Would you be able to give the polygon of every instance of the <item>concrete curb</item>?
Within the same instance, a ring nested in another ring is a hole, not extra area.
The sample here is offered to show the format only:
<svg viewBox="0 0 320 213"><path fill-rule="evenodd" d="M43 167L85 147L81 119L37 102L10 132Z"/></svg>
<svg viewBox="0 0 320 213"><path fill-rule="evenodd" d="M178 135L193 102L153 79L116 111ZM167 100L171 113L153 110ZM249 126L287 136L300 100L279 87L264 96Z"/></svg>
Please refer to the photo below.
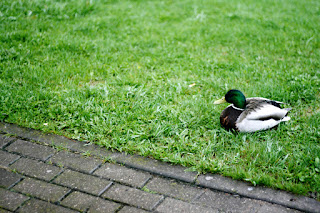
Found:
<svg viewBox="0 0 320 213"><path fill-rule="evenodd" d="M239 195L251 199L260 200L290 208L306 212L320 213L320 202L308 197L301 196L297 196L287 192L258 186L253 186L245 182L234 180L230 178L212 174L199 175L195 172L188 172L183 166L173 165L156 160L143 157L136 155L128 155L118 152L112 152L96 145L68 139L62 136L50 134L45 134L41 131L20 127L14 124L0 122L0 132L15 135L23 139L32 140L38 143L51 146L60 147L76 152L82 153L87 152L96 157L104 159L109 159L126 166L132 168L145 171L149 173L181 181L203 187L228 193Z"/></svg>

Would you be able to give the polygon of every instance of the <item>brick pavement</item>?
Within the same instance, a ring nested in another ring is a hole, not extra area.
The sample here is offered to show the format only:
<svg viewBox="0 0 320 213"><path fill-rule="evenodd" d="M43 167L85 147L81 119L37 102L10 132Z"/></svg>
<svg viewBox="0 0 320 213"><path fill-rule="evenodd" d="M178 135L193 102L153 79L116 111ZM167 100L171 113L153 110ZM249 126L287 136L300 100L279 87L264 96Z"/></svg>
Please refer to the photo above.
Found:
<svg viewBox="0 0 320 213"><path fill-rule="evenodd" d="M247 183L212 174L200 175L194 172L186 172L185 168L134 155L128 155L107 150L98 146L83 142L71 140L61 136L44 134L38 131L19 127L15 125L0 122L0 213L5 212L117 212L121 213L132 212L279 212L320 212L320 202L313 199L263 187L254 187Z"/></svg>

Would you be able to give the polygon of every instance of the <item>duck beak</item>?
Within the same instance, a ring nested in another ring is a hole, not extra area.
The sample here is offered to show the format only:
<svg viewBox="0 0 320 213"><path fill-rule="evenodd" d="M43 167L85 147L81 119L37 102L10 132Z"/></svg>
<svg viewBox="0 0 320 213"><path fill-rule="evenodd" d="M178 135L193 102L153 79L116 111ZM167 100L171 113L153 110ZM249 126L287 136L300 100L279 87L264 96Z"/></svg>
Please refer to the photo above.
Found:
<svg viewBox="0 0 320 213"><path fill-rule="evenodd" d="M226 102L225 97L224 97L220 99L215 101L214 104L221 104Z"/></svg>

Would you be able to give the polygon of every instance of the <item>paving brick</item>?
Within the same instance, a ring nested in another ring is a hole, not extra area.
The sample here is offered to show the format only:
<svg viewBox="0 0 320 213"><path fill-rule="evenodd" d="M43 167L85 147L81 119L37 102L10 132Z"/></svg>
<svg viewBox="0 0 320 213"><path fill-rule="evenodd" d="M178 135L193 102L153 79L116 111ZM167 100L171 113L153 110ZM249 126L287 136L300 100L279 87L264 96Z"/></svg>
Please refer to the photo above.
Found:
<svg viewBox="0 0 320 213"><path fill-rule="evenodd" d="M318 213L320 213L320 202L310 198L302 196L297 196L287 192L279 190L274 190L269 188L261 187L252 187L253 189L249 191L243 190L239 191L240 193L253 198L259 199L278 204L282 205L303 211Z"/></svg>
<svg viewBox="0 0 320 213"><path fill-rule="evenodd" d="M89 145L86 143L66 138L66 137L58 135L50 134L46 134L40 131L32 129L19 127L19 125L0 122L0 130L10 134L18 135L17 136L40 142L48 145L52 145L60 147L62 147L75 151L84 152L89 150L92 154L101 156L102 157L112 157L120 155L120 154L121 153L108 151L106 148L101 149L99 146L95 145Z"/></svg>
<svg viewBox="0 0 320 213"><path fill-rule="evenodd" d="M14 169L23 174L42 179L49 181L50 180L58 174L60 173L61 169L61 168L51 165L39 161L25 158L21 158L9 167L12 169Z"/></svg>
<svg viewBox="0 0 320 213"><path fill-rule="evenodd" d="M125 206L117 213L146 213L149 212L138 208L137 208L129 206Z"/></svg>
<svg viewBox="0 0 320 213"><path fill-rule="evenodd" d="M176 181L172 179L168 179L157 177L156 177L150 181L146 186L147 189L163 194L170 196L187 201L191 201L192 200L196 197L200 195L203 191L202 189L197 187L191 186L188 184L181 183Z"/></svg>
<svg viewBox="0 0 320 213"><path fill-rule="evenodd" d="M107 180L92 176L69 170L65 170L61 175L57 177L54 181L56 183L76 189L87 192L92 194L99 195L108 187L111 185L111 182Z"/></svg>
<svg viewBox="0 0 320 213"><path fill-rule="evenodd" d="M49 183L42 181L29 178L26 178L21 182L12 188L15 190L21 192L25 194L29 194L32 196L39 198L43 200L55 202L62 198L69 190L68 188L63 187Z"/></svg>
<svg viewBox="0 0 320 213"><path fill-rule="evenodd" d="M255 187L247 183L242 181L232 180L231 178L225 177L218 175L200 175L197 180L197 184L201 186L223 191L228 192L234 193L251 198L262 200L274 203L303 211L315 212L320 212L320 211L315 211L315 209L320 209L320 202L310 198L301 196L297 196L283 191L270 189L271 188L261 187L259 186Z"/></svg>
<svg viewBox="0 0 320 213"><path fill-rule="evenodd" d="M61 136L41 133L43 132L30 129L18 127L17 125L0 122L0 131L13 134L25 138L38 141L38 142L46 144L53 144L65 147L69 149L81 152L89 151L94 155L98 155L104 157L109 157L118 162L126 165L126 166L171 178L174 178L188 182L196 181L197 173L193 172L184 172L185 168L180 166L174 166L155 160L142 157L135 155L127 155L117 152L113 153L105 149L101 149L96 145L71 140ZM200 175L197 182L198 185L212 189L216 189L231 193L236 193L241 196L248 197L259 200L262 200L279 204L279 205L267 204L263 205L257 212L277 212L284 211L280 205L289 206L307 212L320 212L320 202L307 197L293 195L289 193L252 185L244 182L234 180L220 176L206 174L208 175ZM31 168L25 165L21 165L21 159L12 165L19 165L25 169L25 174L29 173L30 175L35 176L43 175L44 174L37 170L37 164L35 167L31 160L29 164ZM13 144L16 138L6 138L11 142L3 141L4 134L0 134L0 147L7 149L9 147ZM158 205L163 207L166 203L168 204L171 198L167 198L164 202ZM0 155L0 164L5 161L1 160L2 155ZM122 209L133 208L134 207L127 207ZM43 170L41 166L39 170ZM168 212L172 212L170 208ZM179 201L177 204L180 205Z"/></svg>
<svg viewBox="0 0 320 213"><path fill-rule="evenodd" d="M3 187L7 188L18 182L21 178L21 175L14 173L2 168L0 168L0 186Z"/></svg>
<svg viewBox="0 0 320 213"><path fill-rule="evenodd" d="M121 163L129 167L145 171L152 173L170 178L173 178L187 182L193 182L196 178L198 173L194 172L189 172L185 171L187 168L181 166L175 165L171 165L167 163L161 162L157 160L152 159L143 157L136 155L127 155L123 153L120 154L122 155L115 156L113 159L117 161L119 163Z"/></svg>
<svg viewBox="0 0 320 213"><path fill-rule="evenodd" d="M98 169L93 174L103 177L107 178L127 184L138 187L142 187L152 176L150 174L132 169L122 166L115 164L107 163L103 165Z"/></svg>
<svg viewBox="0 0 320 213"><path fill-rule="evenodd" d="M247 189L251 187L252 186L248 183L231 179L231 178L220 176L222 175L200 175L197 180L197 184L198 184L201 186L207 187L223 191L231 193L236 193L239 188L243 188Z"/></svg>
<svg viewBox="0 0 320 213"><path fill-rule="evenodd" d="M23 195L0 188L0 207L13 211L17 209L23 202L29 199L29 198Z"/></svg>
<svg viewBox="0 0 320 213"><path fill-rule="evenodd" d="M149 210L152 210L163 198L163 196L155 194L148 193L141 190L122 185L118 184L115 184L103 194L102 193L102 197L107 198L125 203L142 208Z"/></svg>
<svg viewBox="0 0 320 213"><path fill-rule="evenodd" d="M89 212L95 212L108 213L115 212L120 206L120 204L106 200L76 191L74 191L64 199L61 203L63 205L80 211L84 211L89 208Z"/></svg>
<svg viewBox="0 0 320 213"><path fill-rule="evenodd" d="M259 200L255 200L248 198L244 198L239 196L235 196L227 193L219 192L209 190L205 190L207 191L194 201L194 203L208 206L219 209L219 210L227 212L236 212L234 213L241 212L277 212L281 213L292 212L300 212L290 209L284 208L284 207Z"/></svg>
<svg viewBox="0 0 320 213"><path fill-rule="evenodd" d="M45 144L51 145L54 144L58 146L64 146L62 147L72 148L72 146L77 143L76 142L67 138L63 136L56 135L50 134L46 134L40 131L28 128L24 128L17 126L19 125L0 122L0 130L1 130L10 134L12 134L25 138L32 140L41 142Z"/></svg>
<svg viewBox="0 0 320 213"><path fill-rule="evenodd" d="M105 148L102 149L98 146L93 144L88 146L88 144L83 142L78 141L69 139L63 136L51 134L46 134L40 131L32 129L19 127L18 125L0 122L0 131L6 132L7 133L12 134L25 138L43 143L48 145L52 145L66 148L75 151L84 152L89 150L92 154L101 156L102 157L108 157L112 158L116 156L121 155L119 152L112 152L110 151Z"/></svg>
<svg viewBox="0 0 320 213"><path fill-rule="evenodd" d="M9 151L19 153L25 156L33 157L41 160L45 160L55 152L55 149L54 149L50 147L37 144L22 140L18 140L8 146L6 149Z"/></svg>
<svg viewBox="0 0 320 213"><path fill-rule="evenodd" d="M113 158L120 155L120 153L118 152L112 152L109 150L106 149L108 148L98 146L98 145L86 143L79 141L75 141L75 142L71 148L70 146L70 150L80 152L88 152L93 155L96 156L104 158Z"/></svg>
<svg viewBox="0 0 320 213"><path fill-rule="evenodd" d="M13 141L14 140L16 139L14 138L0 134L0 148L2 148L8 144L9 143Z"/></svg>
<svg viewBox="0 0 320 213"><path fill-rule="evenodd" d="M264 205L256 212L259 213L301 213L300 211L288 208L286 208L282 206L274 204L272 204L268 203Z"/></svg>
<svg viewBox="0 0 320 213"><path fill-rule="evenodd" d="M166 213L168 212L183 213L188 212L207 213L211 213L220 212L216 209L214 209L207 207L200 206L188 203L183 201L177 200L170 198L166 198L156 209L157 212L162 212Z"/></svg>
<svg viewBox="0 0 320 213"><path fill-rule="evenodd" d="M1 166L8 167L10 163L14 162L16 160L21 156L10 153L0 150L0 164Z"/></svg>
<svg viewBox="0 0 320 213"><path fill-rule="evenodd" d="M73 210L65 208L61 206L55 205L51 203L35 199L30 199L29 201L24 204L21 208L19 208L17 212L26 213L67 213L71 213L78 212Z"/></svg>
<svg viewBox="0 0 320 213"><path fill-rule="evenodd" d="M83 171L89 173L93 172L93 170L97 168L102 162L101 160L96 159L92 157L85 157L79 154L76 154L64 151L61 151L50 158L50 161L56 164L62 165L79 171Z"/></svg>
<svg viewBox="0 0 320 213"><path fill-rule="evenodd" d="M195 203L205 205L212 207L213 207L222 211L231 212L256 212L260 209L264 202L262 202L246 198L240 198L240 196L234 196L230 194L222 192L218 192L209 190L206 190L205 193L195 200Z"/></svg>

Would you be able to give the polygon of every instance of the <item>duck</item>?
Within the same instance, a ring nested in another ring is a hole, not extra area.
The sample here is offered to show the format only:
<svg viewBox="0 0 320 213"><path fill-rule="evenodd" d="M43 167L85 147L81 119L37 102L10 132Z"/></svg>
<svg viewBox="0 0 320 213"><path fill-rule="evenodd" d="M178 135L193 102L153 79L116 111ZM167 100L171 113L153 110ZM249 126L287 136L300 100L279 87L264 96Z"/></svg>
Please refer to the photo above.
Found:
<svg viewBox="0 0 320 213"><path fill-rule="evenodd" d="M226 93L224 97L214 102L214 104L221 104L227 102L231 104L223 110L220 116L220 122L223 127L228 130L239 132L243 132L248 133L260 131L267 130L277 127L281 122L285 122L290 120L288 113L292 108L281 108L282 102L259 97L246 98L244 94L239 90L235 89L231 89Z"/></svg>

